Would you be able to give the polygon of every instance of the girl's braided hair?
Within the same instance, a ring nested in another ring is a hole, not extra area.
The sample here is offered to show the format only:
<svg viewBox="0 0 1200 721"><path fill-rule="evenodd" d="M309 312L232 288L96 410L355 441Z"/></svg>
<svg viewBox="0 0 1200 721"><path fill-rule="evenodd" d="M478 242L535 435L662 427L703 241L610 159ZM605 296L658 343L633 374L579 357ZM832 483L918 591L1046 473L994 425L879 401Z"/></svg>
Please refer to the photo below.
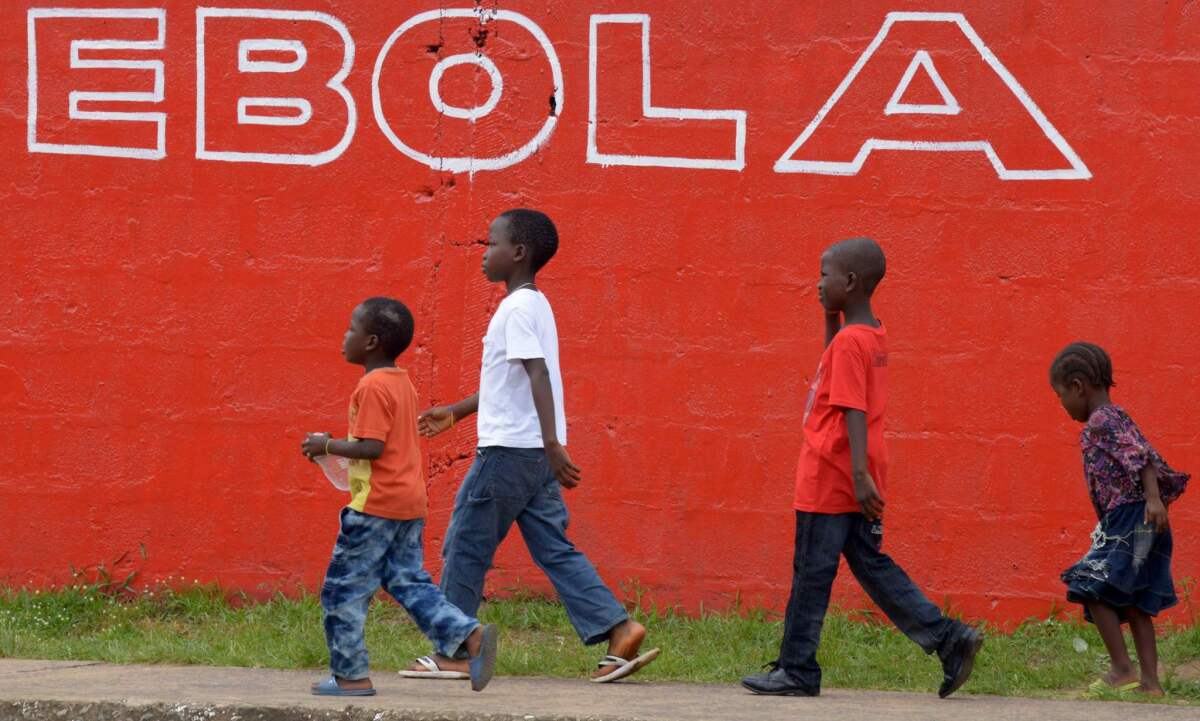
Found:
<svg viewBox="0 0 1200 721"><path fill-rule="evenodd" d="M1072 343L1059 352L1050 366L1050 380L1055 383L1065 384L1076 378L1082 379L1094 388L1107 389L1114 386L1112 363L1108 354L1100 347L1094 344L1080 341Z"/></svg>

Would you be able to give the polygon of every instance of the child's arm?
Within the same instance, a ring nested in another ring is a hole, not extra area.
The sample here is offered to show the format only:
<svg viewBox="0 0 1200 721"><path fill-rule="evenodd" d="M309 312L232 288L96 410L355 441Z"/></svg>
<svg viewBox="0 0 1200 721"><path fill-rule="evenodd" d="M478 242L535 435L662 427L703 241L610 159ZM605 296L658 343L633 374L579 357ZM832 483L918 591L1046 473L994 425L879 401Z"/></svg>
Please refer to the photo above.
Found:
<svg viewBox="0 0 1200 721"><path fill-rule="evenodd" d="M333 439L329 433L308 433L302 445L302 450L311 459L321 455L332 455L359 460L375 460L381 457L385 450L385 441L391 432L395 418L396 402L380 385L370 385L357 388L351 402L352 411L348 436L354 440Z"/></svg>
<svg viewBox="0 0 1200 721"><path fill-rule="evenodd" d="M383 441L372 439L361 439L353 441L334 439L327 433L308 433L302 444L302 451L310 460L321 455L334 455L354 459L375 460L382 456L385 446Z"/></svg>
<svg viewBox="0 0 1200 721"><path fill-rule="evenodd" d="M868 470L867 455L867 423L866 414L860 410L843 408L851 453L852 473L856 498L862 509L863 514L870 520L875 520L881 517L885 503L880 496L876 485Z"/></svg>
<svg viewBox="0 0 1200 721"><path fill-rule="evenodd" d="M1158 486L1157 472L1153 463L1147 463L1143 468L1140 474L1146 500L1144 522L1155 526L1156 532L1163 533L1168 527L1168 516L1166 507L1162 500Z"/></svg>
<svg viewBox="0 0 1200 721"><path fill-rule="evenodd" d="M569 489L577 486L581 478L580 469L573 464L565 448L557 439L556 416L549 371L543 358L530 358L521 360L529 377L535 407L538 414L544 446L552 471L560 484Z"/></svg>
<svg viewBox="0 0 1200 721"><path fill-rule="evenodd" d="M457 422L477 412L478 406L478 392L454 404L431 408L420 414L418 418L418 430L424 437L429 438L435 436L451 427Z"/></svg>
<svg viewBox="0 0 1200 721"><path fill-rule="evenodd" d="M1087 431L1092 442L1105 453L1111 456L1128 474L1139 476L1146 501L1144 522L1155 526L1158 533L1167 529L1167 511L1161 496L1153 451L1130 419L1115 418L1113 414L1096 413L1088 420Z"/></svg>

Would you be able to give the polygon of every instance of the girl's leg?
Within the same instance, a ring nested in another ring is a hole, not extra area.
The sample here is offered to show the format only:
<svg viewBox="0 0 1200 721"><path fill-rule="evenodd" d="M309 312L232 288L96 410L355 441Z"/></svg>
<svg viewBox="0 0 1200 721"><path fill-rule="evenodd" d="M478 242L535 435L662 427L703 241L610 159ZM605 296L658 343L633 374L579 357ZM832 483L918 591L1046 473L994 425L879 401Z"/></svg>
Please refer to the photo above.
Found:
<svg viewBox="0 0 1200 721"><path fill-rule="evenodd" d="M1104 680L1113 687L1138 681L1139 677L1133 667L1125 642L1118 613L1112 606L1098 601L1085 603L1110 656L1111 668Z"/></svg>
<svg viewBox="0 0 1200 721"><path fill-rule="evenodd" d="M1140 691L1154 695L1163 695L1164 693L1158 678L1157 669L1157 652L1155 632L1152 618L1138 609L1132 607L1126 610L1135 644L1141 673L1141 682Z"/></svg>

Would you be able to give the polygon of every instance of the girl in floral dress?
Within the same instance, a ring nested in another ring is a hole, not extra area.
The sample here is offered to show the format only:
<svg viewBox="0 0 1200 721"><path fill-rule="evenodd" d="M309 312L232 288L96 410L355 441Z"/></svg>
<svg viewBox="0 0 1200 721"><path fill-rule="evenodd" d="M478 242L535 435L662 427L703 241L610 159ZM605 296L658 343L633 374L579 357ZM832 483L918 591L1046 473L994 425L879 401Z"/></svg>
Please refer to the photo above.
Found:
<svg viewBox="0 0 1200 721"><path fill-rule="evenodd" d="M1093 691L1108 686L1123 691L1137 689L1150 695L1164 694L1157 675L1157 650L1152 617L1177 603L1170 570L1172 539L1166 508L1182 494L1190 475L1171 469L1142 434L1128 414L1109 400L1109 389L1114 385L1111 360L1105 351L1094 344L1079 342L1069 345L1058 354L1050 368L1050 382L1070 418L1086 424L1080 437L1087 488L1099 521L1088 554L1062 574L1069 601L1082 604L1086 618L1096 625L1112 661L1109 673L1093 685ZM1135 642L1140 672L1133 667L1122 633L1121 624L1128 623Z"/></svg>

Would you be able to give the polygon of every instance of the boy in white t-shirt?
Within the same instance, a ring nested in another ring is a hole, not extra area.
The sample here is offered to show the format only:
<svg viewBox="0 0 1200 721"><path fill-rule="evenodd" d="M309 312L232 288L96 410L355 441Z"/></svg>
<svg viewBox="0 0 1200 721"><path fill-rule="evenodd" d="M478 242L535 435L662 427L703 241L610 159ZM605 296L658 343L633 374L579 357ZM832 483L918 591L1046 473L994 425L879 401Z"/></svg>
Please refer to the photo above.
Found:
<svg viewBox="0 0 1200 721"><path fill-rule="evenodd" d="M421 414L418 428L427 438L437 435L472 413L477 413L478 446L475 460L459 490L443 548L444 565L440 585L446 597L468 615L475 615L481 602L485 576L497 548L515 521L533 558L553 583L581 640L587 645L608 641L608 651L591 680L604 683L626 677L653 661L659 649L640 654L647 629L633 620L602 581L591 562L565 537L568 515L559 487L574 488L582 476L565 449L567 437L555 320L549 302L536 286L535 275L554 255L559 244L556 229L548 216L535 210L517 209L503 213L491 223L482 269L489 281L505 283L508 293L492 317L484 341L479 392L453 405L436 407ZM432 678L466 678L466 660L436 655L420 658L403 676Z"/></svg>

